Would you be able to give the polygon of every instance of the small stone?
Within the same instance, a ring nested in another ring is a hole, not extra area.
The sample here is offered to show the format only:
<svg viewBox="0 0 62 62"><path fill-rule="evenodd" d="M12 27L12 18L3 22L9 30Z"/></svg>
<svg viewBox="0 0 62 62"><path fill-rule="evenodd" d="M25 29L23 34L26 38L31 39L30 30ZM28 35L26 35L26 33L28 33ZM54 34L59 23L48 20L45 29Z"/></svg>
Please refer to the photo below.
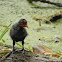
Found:
<svg viewBox="0 0 62 62"><path fill-rule="evenodd" d="M55 42L56 43L60 41L60 37L58 36L56 36L53 38Z"/></svg>

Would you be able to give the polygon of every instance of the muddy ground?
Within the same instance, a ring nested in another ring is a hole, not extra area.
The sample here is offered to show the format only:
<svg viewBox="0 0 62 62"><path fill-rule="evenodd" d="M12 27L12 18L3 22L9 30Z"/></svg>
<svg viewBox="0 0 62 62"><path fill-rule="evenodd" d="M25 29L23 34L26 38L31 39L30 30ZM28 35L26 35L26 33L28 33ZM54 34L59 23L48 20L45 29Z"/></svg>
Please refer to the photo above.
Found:
<svg viewBox="0 0 62 62"><path fill-rule="evenodd" d="M62 60L61 59L49 56L36 54L29 51L25 50L25 53L23 55L21 49L17 47L16 48L15 46L16 50L13 55L12 50L12 46L8 45L3 45L1 42L0 47L0 62L59 62L60 61L61 62Z"/></svg>

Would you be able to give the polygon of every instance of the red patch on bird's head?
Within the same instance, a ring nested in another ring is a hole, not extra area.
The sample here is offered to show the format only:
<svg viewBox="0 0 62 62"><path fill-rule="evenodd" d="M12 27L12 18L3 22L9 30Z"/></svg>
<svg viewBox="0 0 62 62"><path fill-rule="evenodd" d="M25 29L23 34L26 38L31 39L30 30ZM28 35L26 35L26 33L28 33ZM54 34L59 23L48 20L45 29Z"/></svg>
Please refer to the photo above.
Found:
<svg viewBox="0 0 62 62"><path fill-rule="evenodd" d="M27 21L25 19L21 19L21 23L22 27L27 27L28 29Z"/></svg>
<svg viewBox="0 0 62 62"><path fill-rule="evenodd" d="M26 23L24 26L25 27L29 28L28 27L27 22Z"/></svg>

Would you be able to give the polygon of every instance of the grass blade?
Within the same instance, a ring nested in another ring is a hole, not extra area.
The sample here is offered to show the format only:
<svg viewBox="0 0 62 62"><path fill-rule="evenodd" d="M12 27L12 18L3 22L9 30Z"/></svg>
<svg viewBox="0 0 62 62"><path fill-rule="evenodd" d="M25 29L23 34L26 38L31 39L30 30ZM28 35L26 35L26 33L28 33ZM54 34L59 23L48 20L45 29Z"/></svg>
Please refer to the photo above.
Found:
<svg viewBox="0 0 62 62"><path fill-rule="evenodd" d="M6 42L3 38L2 40L4 44Z"/></svg>
<svg viewBox="0 0 62 62"><path fill-rule="evenodd" d="M10 23L5 29L0 36L0 41L2 38L10 28L8 28L12 25Z"/></svg>
<svg viewBox="0 0 62 62"><path fill-rule="evenodd" d="M30 45L28 47L31 52L33 52L33 51Z"/></svg>
<svg viewBox="0 0 62 62"><path fill-rule="evenodd" d="M22 48L22 44L21 46L20 44L16 42L17 45Z"/></svg>

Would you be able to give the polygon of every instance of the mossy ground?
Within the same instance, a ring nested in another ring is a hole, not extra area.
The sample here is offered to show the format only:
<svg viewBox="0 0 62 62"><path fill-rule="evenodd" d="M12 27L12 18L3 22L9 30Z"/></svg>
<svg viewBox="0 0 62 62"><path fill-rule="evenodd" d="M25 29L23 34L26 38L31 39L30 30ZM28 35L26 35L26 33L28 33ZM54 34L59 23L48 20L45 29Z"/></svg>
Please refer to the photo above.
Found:
<svg viewBox="0 0 62 62"><path fill-rule="evenodd" d="M25 40L25 48L28 48L28 46L34 47L32 46L37 45L45 45L51 49L52 49L57 52L62 51L62 40L61 38L60 42L56 43L53 41L53 38L56 36L60 36L58 37L62 38L62 21L61 23L62 19L61 19L57 21L61 21L59 23L57 22L53 24L49 24L41 23L42 27L41 25L41 30L38 30L38 28L40 28L37 21L34 20L33 17L35 14L37 17L41 17L51 15L53 13L60 11L62 8L56 7L56 6L45 3L35 2L37 3L34 2L35 5L36 3L36 7L38 6L37 5L41 7L42 8L33 8L35 7L33 6L26 1L28 0L0 0L0 24L5 25L9 25L10 23L14 23L13 24L19 20L19 19L24 18L28 21L28 28L29 26L28 30L26 27L28 34L28 35ZM11 44L12 46L12 41L9 35L9 32L7 32L3 38L6 42L6 44ZM1 26L0 27L0 34L4 31L5 27ZM43 41L39 41L40 36L41 37L47 37L43 39L47 40L45 42ZM49 0L52 1L62 3L62 0L58 1L58 0L53 1L55 0ZM0 40L1 43L3 41L1 40ZM44 21L43 19L42 23ZM53 28L54 27L56 28Z"/></svg>

